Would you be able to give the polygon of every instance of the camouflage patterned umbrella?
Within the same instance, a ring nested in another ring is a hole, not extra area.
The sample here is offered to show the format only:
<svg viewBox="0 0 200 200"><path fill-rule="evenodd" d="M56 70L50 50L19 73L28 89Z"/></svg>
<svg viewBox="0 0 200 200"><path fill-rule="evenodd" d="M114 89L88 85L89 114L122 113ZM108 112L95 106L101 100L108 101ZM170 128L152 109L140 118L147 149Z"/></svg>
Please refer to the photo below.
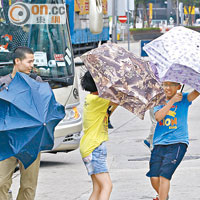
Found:
<svg viewBox="0 0 200 200"><path fill-rule="evenodd" d="M128 51L116 44L107 43L95 49L88 52L81 56L81 60L82 59L86 67L90 72L97 86L100 97L108 99L115 103L119 104L128 110L132 112L142 119L144 118L145 111L159 104L165 103L165 96L163 90L158 82L155 77L149 65L149 63L137 57L132 53Z"/></svg>

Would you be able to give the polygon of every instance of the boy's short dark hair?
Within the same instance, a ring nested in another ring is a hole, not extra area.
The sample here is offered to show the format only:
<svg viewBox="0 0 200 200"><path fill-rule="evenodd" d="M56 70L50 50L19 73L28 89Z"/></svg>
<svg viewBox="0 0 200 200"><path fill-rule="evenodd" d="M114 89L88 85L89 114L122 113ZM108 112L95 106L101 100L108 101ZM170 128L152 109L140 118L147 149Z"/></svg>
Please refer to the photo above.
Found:
<svg viewBox="0 0 200 200"><path fill-rule="evenodd" d="M89 71L87 71L81 79L81 85L83 89L90 92L94 92L98 91L95 83Z"/></svg>
<svg viewBox="0 0 200 200"><path fill-rule="evenodd" d="M22 60L26 57L25 54L34 54L33 50L28 47L19 47L15 49L13 53L13 62L15 65L15 59L18 58L21 60Z"/></svg>

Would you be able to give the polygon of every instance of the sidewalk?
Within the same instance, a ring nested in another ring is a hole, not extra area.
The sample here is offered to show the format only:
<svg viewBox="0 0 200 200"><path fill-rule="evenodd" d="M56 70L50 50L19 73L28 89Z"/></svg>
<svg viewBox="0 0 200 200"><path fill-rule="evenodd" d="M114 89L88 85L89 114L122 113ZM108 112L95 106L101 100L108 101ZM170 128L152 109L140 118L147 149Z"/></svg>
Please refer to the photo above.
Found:
<svg viewBox="0 0 200 200"><path fill-rule="evenodd" d="M116 112L112 115L111 121L114 127L114 130L110 130L108 146L108 157L109 169L113 185L113 191L111 196L111 200L135 200L139 199L148 200L152 200L156 193L151 187L149 179L144 175L147 174L150 155L150 153L143 144L143 140L149 134L150 122L148 111L146 114L144 121L137 118L132 114L121 108L117 108ZM200 99L199 99L190 107L189 121L190 145L183 161L178 168L173 177L171 183L170 195L170 200L184 200L188 199L195 200L200 199L200 195L199 190L200 184L199 180L200 176L200 153L199 149L200 139L199 129L200 129L199 119ZM75 200L85 200L89 198L90 190ZM124 124L119 125L119 120L124 120Z"/></svg>
<svg viewBox="0 0 200 200"><path fill-rule="evenodd" d="M148 111L146 112L144 121L137 118L131 113L121 107L118 107L111 117L111 122L115 129L109 129L109 141L107 142L108 156L108 162L109 170L113 184L113 189L110 200L152 200L156 194L152 188L149 179L144 175L147 174L150 155L150 153L143 144L143 140L148 136L151 124ZM63 200L87 200L91 194L92 188L91 178L88 176L80 155L79 150L68 153L48 154L42 154L41 166L39 174L38 186L35 200L48 200L52 199ZM170 195L170 200L200 200L200 191L199 193L200 183L200 129L199 115L200 107L200 97L194 102L193 102L189 111L189 117L188 122L189 128L190 144L184 160L178 168L173 177L171 183ZM19 185L19 176L16 177L12 185L13 196L15 199ZM131 50L139 54L139 43L131 43ZM83 107L85 92L83 92L80 86L81 110ZM81 67L77 67L78 77L80 77L81 71ZM119 43L126 48L128 44L124 43ZM187 87L183 90L188 91L191 89Z"/></svg>
<svg viewBox="0 0 200 200"><path fill-rule="evenodd" d="M113 156L111 166L111 176L113 176L114 188L111 200L118 200L122 199L131 200L142 199L146 200L151 199L155 196L155 191L151 188L149 180L145 175L148 170L148 163L150 154L142 144L142 140L148 135L149 131L149 116L146 116L144 121L137 119L131 120L132 123L129 123L121 129L117 130L111 135L110 140L111 151ZM198 111L200 107L200 98L190 107L189 121L190 145L186 155L183 161L175 173L171 183L170 200L200 199L199 189L200 185L199 181L200 173L200 152L198 147L200 142L199 127L198 122L199 116ZM122 137L122 141L118 143L118 145L114 151L112 147L116 145L114 141L116 136Z"/></svg>
<svg viewBox="0 0 200 200"><path fill-rule="evenodd" d="M132 114L124 109L119 107L112 116L111 122L115 129L109 131L108 154L108 159L109 169L113 185L113 191L111 196L111 200L135 200L139 199L148 200L152 200L156 193L152 188L148 177L145 175L149 168L149 163L150 153L147 148L143 144L143 140L147 137L151 125L148 112L146 113L144 121L137 118ZM178 168L173 177L171 183L170 195L170 200L184 200L188 199L195 200L200 200L200 195L199 190L200 184L199 180L200 176L200 152L199 148L200 142L200 136L199 132L200 128L199 118L200 102L200 96L193 104L189 110L189 117L188 121L189 127L190 143L185 158ZM140 56L140 42L132 42L130 45L130 50L137 55ZM75 200L84 200L88 199L92 188L89 184L90 189ZM119 42L117 43L127 49L128 49L128 44L123 42ZM186 86L183 91L188 93L191 89Z"/></svg>

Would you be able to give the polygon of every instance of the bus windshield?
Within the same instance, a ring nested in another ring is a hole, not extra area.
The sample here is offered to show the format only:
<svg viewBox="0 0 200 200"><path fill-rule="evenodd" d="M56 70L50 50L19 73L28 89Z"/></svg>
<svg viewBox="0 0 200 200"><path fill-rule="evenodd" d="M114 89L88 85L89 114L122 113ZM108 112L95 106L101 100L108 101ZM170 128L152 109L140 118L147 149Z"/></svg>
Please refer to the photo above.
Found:
<svg viewBox="0 0 200 200"><path fill-rule="evenodd" d="M52 23L27 24L19 26L15 25L9 21L8 13L10 6L14 3L19 2L18 0L0 0L0 76L6 75L11 72L13 67L12 58L12 53L17 47L22 46L27 46L33 49L35 58L34 67L33 71L42 77L42 79L48 81L55 88L73 84L74 76L74 64L72 51L70 39L68 22L66 17L66 24L50 24ZM61 0L25 0L21 2L31 4L60 4L64 2ZM43 20L41 17L39 20Z"/></svg>

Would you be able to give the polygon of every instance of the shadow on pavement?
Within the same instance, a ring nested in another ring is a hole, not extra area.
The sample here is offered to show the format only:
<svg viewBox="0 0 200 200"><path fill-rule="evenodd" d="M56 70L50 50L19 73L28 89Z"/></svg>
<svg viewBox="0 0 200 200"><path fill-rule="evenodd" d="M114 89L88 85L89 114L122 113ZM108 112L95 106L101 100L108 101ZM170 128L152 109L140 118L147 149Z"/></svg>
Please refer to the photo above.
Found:
<svg viewBox="0 0 200 200"><path fill-rule="evenodd" d="M72 165L74 164L72 163L63 162L53 161L41 161L40 163L40 167L53 167L58 166L69 165L67 166Z"/></svg>

